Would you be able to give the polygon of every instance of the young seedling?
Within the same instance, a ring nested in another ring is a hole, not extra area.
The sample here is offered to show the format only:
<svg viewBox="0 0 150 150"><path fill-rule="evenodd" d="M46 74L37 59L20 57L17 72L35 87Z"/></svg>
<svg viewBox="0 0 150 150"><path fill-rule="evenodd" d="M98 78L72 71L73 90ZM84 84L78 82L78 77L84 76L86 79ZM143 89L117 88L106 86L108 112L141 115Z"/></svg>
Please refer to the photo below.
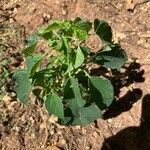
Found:
<svg viewBox="0 0 150 150"><path fill-rule="evenodd" d="M28 39L28 45L23 51L25 57L26 63L26 68L24 69L15 71L13 77L16 83L15 88L18 98L22 103L27 104L28 102L29 95L31 91L36 95L38 99L42 99L44 103L45 107L49 113L54 115L58 117L61 124L70 125L85 125L89 124L93 122L97 119L101 117L102 111L108 107L112 102L114 98L114 90L112 85L110 81L106 78L102 76L91 76L90 70L88 68L88 64L95 63L103 67L111 69L120 69L124 64L128 60L125 51L121 48L119 44L115 44L112 40L112 32L111 28L108 23L103 20L95 19L93 24L86 20L82 19L78 17L74 20L64 20L62 21L58 20L51 22L48 26L41 29L31 35ZM91 31L94 31L95 36L98 36L104 44L104 45L100 50L95 53L91 52L90 48L87 46L85 41L89 38ZM38 42L42 40L49 46L49 50L43 54L35 52ZM43 62L48 62L45 64L43 66Z"/></svg>

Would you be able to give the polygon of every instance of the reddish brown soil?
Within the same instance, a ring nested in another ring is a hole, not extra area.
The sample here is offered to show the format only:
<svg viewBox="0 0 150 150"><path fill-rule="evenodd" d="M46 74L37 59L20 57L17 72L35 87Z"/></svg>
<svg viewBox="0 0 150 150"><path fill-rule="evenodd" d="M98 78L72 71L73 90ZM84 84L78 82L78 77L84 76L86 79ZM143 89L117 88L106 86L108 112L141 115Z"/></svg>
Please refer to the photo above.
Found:
<svg viewBox="0 0 150 150"><path fill-rule="evenodd" d="M113 29L114 37L114 41L120 42L122 46L128 52L129 59L136 58L136 63L129 69L133 70L130 76L136 80L136 82L132 84L133 89L131 92L129 86L123 87L122 90L119 101L115 104L111 106L109 110L104 115L104 119L100 119L96 122L86 127L64 127L56 123L55 119L43 112L42 108L34 104L30 106L23 108L21 104L8 96L5 96L0 103L0 149L5 150L57 150L59 149L70 150L149 150L150 148L150 25L150 3L139 3L132 12L126 9L126 1L120 0L119 2L116 0L109 1L99 0L21 0L10 1L6 2L2 1L0 12L12 16L7 20L8 24L12 25L18 32L16 39L19 39L19 44L17 44L16 40L10 38L11 43L14 44L14 48L9 48L9 57L11 57L13 53L20 52L24 44L24 39L39 27L44 24L53 19L72 19L78 16L92 20L96 18L107 20ZM94 38L90 42L94 44Z"/></svg>

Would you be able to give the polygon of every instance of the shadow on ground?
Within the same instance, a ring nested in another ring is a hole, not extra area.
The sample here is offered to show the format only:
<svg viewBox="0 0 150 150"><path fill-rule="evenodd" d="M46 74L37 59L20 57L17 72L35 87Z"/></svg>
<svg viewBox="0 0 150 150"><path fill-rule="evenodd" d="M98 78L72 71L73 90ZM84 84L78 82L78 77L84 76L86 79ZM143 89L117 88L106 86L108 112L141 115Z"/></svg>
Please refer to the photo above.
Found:
<svg viewBox="0 0 150 150"><path fill-rule="evenodd" d="M110 106L111 107L107 108L103 115L103 119L107 119L111 118L116 117L122 113L128 111L132 108L134 103L141 99L143 94L142 89L137 88L133 88L129 89L135 83L140 83L145 81L144 74L144 70L141 69L141 66L138 62L137 64L136 59L124 66L122 70L113 70L110 72L104 68L97 68L92 70L92 75L102 75L110 79L114 87L115 96L116 98ZM142 102L142 110L141 123L139 127L129 127L123 130L122 130L115 135L106 139L105 140L101 148L101 150L150 150L150 94L148 94L143 97ZM126 92L123 96L119 96L121 95L121 89L125 87L129 88Z"/></svg>
<svg viewBox="0 0 150 150"><path fill-rule="evenodd" d="M150 150L150 94L146 94L148 95L145 95L142 101L142 110L141 123L139 127L129 127L122 130L115 135L106 139L104 142L102 147L101 150Z"/></svg>
<svg viewBox="0 0 150 150"><path fill-rule="evenodd" d="M134 89L131 91L129 91L122 97L117 101L113 101L113 102L106 112L103 115L103 119L107 119L111 118L116 117L122 113L123 112L129 111L132 107L134 103L138 101L142 96L142 90L137 88L138 89Z"/></svg>
<svg viewBox="0 0 150 150"><path fill-rule="evenodd" d="M112 83L114 88L115 98L115 99L109 107L109 109L108 107L103 115L103 119L107 119L115 117L121 114L122 112L129 111L132 107L134 103L141 99L143 93L141 89L137 88L130 88L134 83L140 83L145 81L145 78L143 77L144 73L144 70L141 69L141 65L135 61L137 60L133 58L132 62L129 63L124 66L123 66L122 70L113 70L110 72L105 68L102 67L94 69L91 70L91 75L95 75L99 76L102 75L109 79ZM121 91L124 87L128 88L128 89L124 95L122 96L120 96Z"/></svg>

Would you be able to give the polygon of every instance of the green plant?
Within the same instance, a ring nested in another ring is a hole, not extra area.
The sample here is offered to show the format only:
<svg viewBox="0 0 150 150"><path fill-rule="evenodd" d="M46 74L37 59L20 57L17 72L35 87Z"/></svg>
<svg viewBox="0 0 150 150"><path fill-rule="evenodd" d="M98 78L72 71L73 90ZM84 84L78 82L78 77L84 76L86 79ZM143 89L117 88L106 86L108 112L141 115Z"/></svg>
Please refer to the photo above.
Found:
<svg viewBox="0 0 150 150"><path fill-rule="evenodd" d="M87 21L80 18L76 18L75 20L71 21L66 20L60 21L59 20L51 22L48 26L38 30L37 32L32 34L28 39L28 46L23 51L26 61L26 68L22 70L17 70L13 76L16 82L15 90L19 99L22 103L27 104L29 95L31 91L36 95L38 99L42 99L44 102L44 104L49 113L57 116L62 124L82 125L86 125L94 121L101 116L103 110L107 108L112 102L114 98L114 92L113 87L111 83L107 78L100 76L91 76L88 67L89 63L95 63L107 68L114 69L119 69L123 66L127 59L125 51L121 48L119 44L114 44L112 40L112 32L111 28L108 23L102 20L95 19L93 24ZM85 41L88 39L93 30L95 36L98 36L102 41L104 46L96 53L92 53L87 45ZM49 46L49 50L44 53L36 54L35 51L38 41L40 41L42 40Z"/></svg>

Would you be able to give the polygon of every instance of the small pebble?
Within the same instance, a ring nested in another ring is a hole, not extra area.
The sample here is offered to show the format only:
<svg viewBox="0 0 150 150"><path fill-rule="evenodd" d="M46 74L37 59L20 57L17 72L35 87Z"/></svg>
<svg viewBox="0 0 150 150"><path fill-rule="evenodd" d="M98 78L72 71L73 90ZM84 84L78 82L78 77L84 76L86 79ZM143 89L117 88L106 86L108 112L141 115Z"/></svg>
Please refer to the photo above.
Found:
<svg viewBox="0 0 150 150"><path fill-rule="evenodd" d="M108 119L108 122L111 123L112 121L112 119Z"/></svg>

